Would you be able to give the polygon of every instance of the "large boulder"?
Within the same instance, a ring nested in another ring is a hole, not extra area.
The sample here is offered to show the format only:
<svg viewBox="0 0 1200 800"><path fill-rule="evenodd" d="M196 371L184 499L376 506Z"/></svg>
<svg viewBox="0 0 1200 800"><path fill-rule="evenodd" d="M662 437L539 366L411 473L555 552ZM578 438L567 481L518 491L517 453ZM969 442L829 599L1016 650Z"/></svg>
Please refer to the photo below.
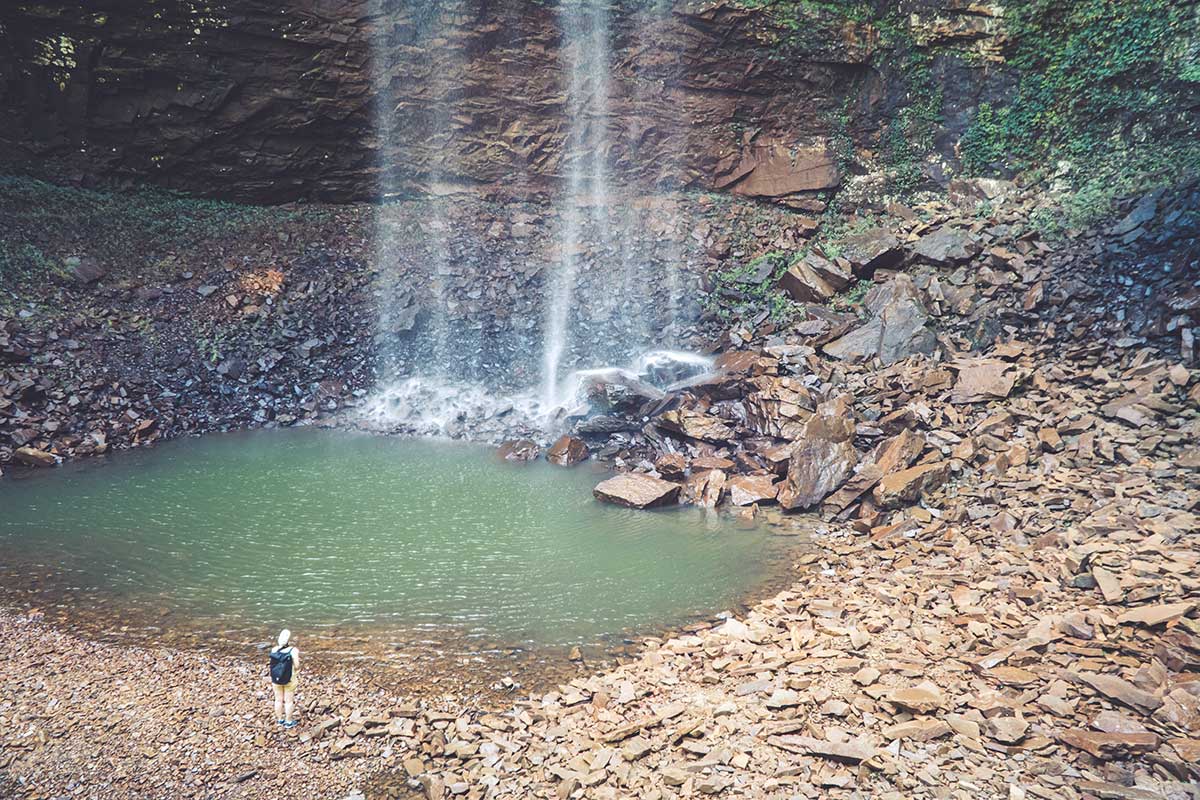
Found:
<svg viewBox="0 0 1200 800"><path fill-rule="evenodd" d="M852 362L866 361L878 357L885 366L905 358L914 353L931 353L936 346L936 339L932 331L926 328L929 318L919 290L908 275L900 274L883 284L872 287L864 299L864 304L872 316L868 322L840 338L824 345L823 351L831 357Z"/></svg>
<svg viewBox="0 0 1200 800"><path fill-rule="evenodd" d="M735 436L734 430L717 417L700 412L687 409L678 409L662 413L655 422L663 428L690 438L719 444L732 440Z"/></svg>
<svg viewBox="0 0 1200 800"><path fill-rule="evenodd" d="M598 500L632 508L642 509L676 504L682 487L678 484L641 473L623 473L602 482L594 488L593 493Z"/></svg>
<svg viewBox="0 0 1200 800"><path fill-rule="evenodd" d="M848 236L841 244L840 256L848 262L853 273L860 278L870 278L878 269L891 269L899 265L903 258L903 251L897 236L882 228L873 228L864 232Z"/></svg>
<svg viewBox="0 0 1200 800"><path fill-rule="evenodd" d="M846 403L839 401L829 401L818 406L816 413L805 423L799 439L793 446L787 475L778 492L779 504L788 509L807 509L816 505L845 482L858 462L858 455L853 445L855 422Z"/></svg>
<svg viewBox="0 0 1200 800"><path fill-rule="evenodd" d="M58 462L58 458L54 455L46 451L30 447L20 447L15 450L13 454L14 460L26 466L43 468L56 466Z"/></svg>
<svg viewBox="0 0 1200 800"><path fill-rule="evenodd" d="M896 508L914 502L927 492L937 488L948 479L950 472L950 464L944 460L919 465L893 473L882 478L874 489L873 496L875 501L881 508L888 509Z"/></svg>
<svg viewBox="0 0 1200 800"><path fill-rule="evenodd" d="M847 270L815 254L809 255L793 263L778 281L778 287L797 302L824 303L851 282L851 275Z"/></svg>
<svg viewBox="0 0 1200 800"><path fill-rule="evenodd" d="M822 507L827 513L841 513L875 486L883 477L907 468L921 455L925 447L924 437L908 429L903 429L897 434L885 440L875 447L852 477L840 488L826 499Z"/></svg>
<svg viewBox="0 0 1200 800"><path fill-rule="evenodd" d="M563 435L551 445L546 454L547 461L558 466L571 466L586 460L589 456L587 444L579 438L567 435Z"/></svg>
<svg viewBox="0 0 1200 800"><path fill-rule="evenodd" d="M742 404L745 409L747 427L764 436L793 440L799 437L805 423L810 416L815 406L810 392L798 378L788 377L760 376L747 382L753 390L745 395Z"/></svg>
<svg viewBox="0 0 1200 800"><path fill-rule="evenodd" d="M978 253L981 247L976 239L968 231L946 225L922 237L913 248L914 255L939 266L953 266L968 260Z"/></svg>
<svg viewBox="0 0 1200 800"><path fill-rule="evenodd" d="M778 493L774 475L740 475L728 480L728 491L730 502L737 506L747 506L759 503L767 503L776 501Z"/></svg>
<svg viewBox="0 0 1200 800"><path fill-rule="evenodd" d="M606 410L623 415L635 415L648 404L660 401L666 397L665 392L641 380L627 371L614 369L591 377L583 387L587 397L596 405Z"/></svg>

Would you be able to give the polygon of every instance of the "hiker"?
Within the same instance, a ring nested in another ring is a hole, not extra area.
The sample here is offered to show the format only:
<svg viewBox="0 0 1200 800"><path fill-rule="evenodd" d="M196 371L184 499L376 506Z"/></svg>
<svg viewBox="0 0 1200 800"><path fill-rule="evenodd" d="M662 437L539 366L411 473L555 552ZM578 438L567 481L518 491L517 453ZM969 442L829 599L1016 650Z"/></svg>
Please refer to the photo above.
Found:
<svg viewBox="0 0 1200 800"><path fill-rule="evenodd" d="M270 676L274 693L274 706L277 722L287 728L295 727L297 723L293 718L294 700L298 667L299 653L292 641L290 630L284 629L279 634L277 644L270 652Z"/></svg>

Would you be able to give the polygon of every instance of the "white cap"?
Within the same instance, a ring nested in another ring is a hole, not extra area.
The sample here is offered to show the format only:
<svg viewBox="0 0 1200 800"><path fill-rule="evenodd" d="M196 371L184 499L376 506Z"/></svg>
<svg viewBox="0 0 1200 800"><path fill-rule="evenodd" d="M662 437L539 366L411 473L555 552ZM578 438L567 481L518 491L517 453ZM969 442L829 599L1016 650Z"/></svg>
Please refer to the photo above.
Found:
<svg viewBox="0 0 1200 800"><path fill-rule="evenodd" d="M280 648L285 647L289 643L291 636L290 630L284 628L280 633L278 639L278 645Z"/></svg>

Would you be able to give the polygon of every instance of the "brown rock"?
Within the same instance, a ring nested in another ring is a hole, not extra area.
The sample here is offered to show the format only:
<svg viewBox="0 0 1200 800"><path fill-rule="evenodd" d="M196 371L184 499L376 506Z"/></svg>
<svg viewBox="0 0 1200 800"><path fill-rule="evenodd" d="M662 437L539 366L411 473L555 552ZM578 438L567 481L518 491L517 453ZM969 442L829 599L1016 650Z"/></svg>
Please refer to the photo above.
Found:
<svg viewBox="0 0 1200 800"><path fill-rule="evenodd" d="M759 503L767 503L774 502L779 492L773 475L742 475L732 478L729 482L729 497L732 504L738 506L747 506Z"/></svg>
<svg viewBox="0 0 1200 800"><path fill-rule="evenodd" d="M534 461L540 456L540 448L535 442L526 439L506 441L500 445L497 451L498 457L506 461Z"/></svg>
<svg viewBox="0 0 1200 800"><path fill-rule="evenodd" d="M864 304L873 317L867 323L841 337L824 345L823 349L826 354L836 359L854 362L865 361L877 357L886 365L903 359L914 353L931 353L937 344L932 332L926 327L929 317L919 291L908 275L900 274L885 283L872 287L864 299Z"/></svg>
<svg viewBox="0 0 1200 800"><path fill-rule="evenodd" d="M863 278L870 278L877 269L890 269L896 267L903 258L903 251L896 236L883 228L873 228L867 231L846 237L841 244L841 257L848 261L854 274Z"/></svg>
<svg viewBox="0 0 1200 800"><path fill-rule="evenodd" d="M655 462L655 470L659 473L662 478L673 481L682 481L684 477L687 467L687 460L681 453L667 453L660 456Z"/></svg>
<svg viewBox="0 0 1200 800"><path fill-rule="evenodd" d="M732 440L735 436L734 430L718 418L707 414L686 409L678 409L662 413L655 422L662 427L690 438L719 444Z"/></svg>
<svg viewBox="0 0 1200 800"><path fill-rule="evenodd" d="M951 732L950 726L941 720L930 718L919 718L893 725L883 730L884 737L890 740L910 740L925 742L947 735Z"/></svg>
<svg viewBox="0 0 1200 800"><path fill-rule="evenodd" d="M899 706L921 713L927 713L943 708L946 702L945 697L939 688L931 683L927 682L914 687L895 688L889 691L886 696L887 701Z"/></svg>
<svg viewBox="0 0 1200 800"><path fill-rule="evenodd" d="M844 404L831 402L822 404L804 426L800 439L793 446L787 477L780 486L778 498L781 505L789 509L811 508L841 486L849 476L859 458L852 442L856 426Z"/></svg>
<svg viewBox="0 0 1200 800"><path fill-rule="evenodd" d="M1006 398L1012 390L1015 383L1015 377L1010 363L995 359L975 358L977 359L960 359L950 364L951 368L958 370L958 377L950 397L951 403L960 404L980 402L995 398Z"/></svg>
<svg viewBox="0 0 1200 800"><path fill-rule="evenodd" d="M946 481L950 474L950 462L938 461L919 465L883 477L876 486L873 492L874 499L881 508L896 508L915 501L925 493L938 487Z"/></svg>
<svg viewBox="0 0 1200 800"><path fill-rule="evenodd" d="M1169 693L1163 700L1163 705L1153 714L1156 719L1189 732L1200 731L1200 694L1194 694L1183 688L1178 688Z"/></svg>
<svg viewBox="0 0 1200 800"><path fill-rule="evenodd" d="M590 456L586 443L581 439L568 435L563 435L551 445L546 454L547 461L560 466L571 466L586 460Z"/></svg>
<svg viewBox="0 0 1200 800"><path fill-rule="evenodd" d="M691 472L695 474L714 469L719 469L726 472L729 472L735 469L736 465L732 460L717 456L701 456L692 460L691 465Z"/></svg>
<svg viewBox="0 0 1200 800"><path fill-rule="evenodd" d="M800 192L833 188L840 184L840 176L834 156L824 147L798 149L784 143L770 143L752 148L737 164L727 167L715 182L716 188L730 190L735 194L753 197L776 198Z"/></svg>
<svg viewBox="0 0 1200 800"><path fill-rule="evenodd" d="M640 473L623 473L600 483L593 491L594 496L599 500L629 507L641 509L676 504L682 487L678 484Z"/></svg>
<svg viewBox="0 0 1200 800"><path fill-rule="evenodd" d="M1029 727L1029 723L1021 717L999 717L989 720L990 736L1003 744L1015 744L1024 739Z"/></svg>
<svg viewBox="0 0 1200 800"><path fill-rule="evenodd" d="M865 737L845 742L835 742L804 736L785 735L769 737L768 743L785 751L805 755L809 754L840 761L858 763L870 759L875 753L875 747Z"/></svg>
<svg viewBox="0 0 1200 800"><path fill-rule="evenodd" d="M781 277L778 284L780 289L787 293L794 301L801 302L822 303L831 298L850 283L851 275L833 263L813 253L793 263Z"/></svg>
<svg viewBox="0 0 1200 800"><path fill-rule="evenodd" d="M918 241L913 250L914 254L921 258L941 266L951 266L970 259L979 252L980 246L973 236L964 230L946 225L924 236Z"/></svg>
<svg viewBox="0 0 1200 800"><path fill-rule="evenodd" d="M1138 607L1123 614L1117 619L1119 624L1138 624L1151 627L1169 622L1186 616L1195 606L1194 602L1185 601L1177 603L1160 605Z"/></svg>
<svg viewBox="0 0 1200 800"><path fill-rule="evenodd" d="M27 466L44 468L57 466L58 461L57 457L46 451L29 447L20 447L13 452L13 456L14 460Z"/></svg>
<svg viewBox="0 0 1200 800"><path fill-rule="evenodd" d="M1130 683L1114 675L1091 673L1084 672L1078 674L1079 680L1105 696L1144 714L1149 714L1162 705L1162 700L1150 693L1142 690Z"/></svg>
<svg viewBox="0 0 1200 800"><path fill-rule="evenodd" d="M1115 759L1150 752L1158 748L1160 741L1158 736L1152 733L1107 733L1077 729L1068 729L1059 735L1060 740L1073 747L1084 750L1099 759Z"/></svg>
<svg viewBox="0 0 1200 800"><path fill-rule="evenodd" d="M716 508L724 497L727 480L727 475L723 470L715 469L704 473L703 486L699 492L697 500L698 504L706 508Z"/></svg>
<svg viewBox="0 0 1200 800"><path fill-rule="evenodd" d="M1182 738L1174 738L1167 741L1179 756L1184 761L1194 765L1200 765L1200 739Z"/></svg>

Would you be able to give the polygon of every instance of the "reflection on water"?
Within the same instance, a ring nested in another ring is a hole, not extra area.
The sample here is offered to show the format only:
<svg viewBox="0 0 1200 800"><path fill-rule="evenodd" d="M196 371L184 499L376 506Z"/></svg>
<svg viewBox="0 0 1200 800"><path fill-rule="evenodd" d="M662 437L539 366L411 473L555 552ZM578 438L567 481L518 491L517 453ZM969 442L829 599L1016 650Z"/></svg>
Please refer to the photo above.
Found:
<svg viewBox="0 0 1200 800"><path fill-rule="evenodd" d="M209 640L243 644L263 640L284 625L347 652L384 648L395 652L420 641L448 655L612 642L623 635L676 624L729 607L766 581L779 561L775 540L763 531L738 530L718 517L691 510L638 512L597 504L589 491L602 476L587 465L573 469L499 463L488 450L451 442L389 438L326 431L298 430L229 435L177 442L24 479L0 481L0 573L33 604L73 606L119 630L207 629Z"/></svg>

